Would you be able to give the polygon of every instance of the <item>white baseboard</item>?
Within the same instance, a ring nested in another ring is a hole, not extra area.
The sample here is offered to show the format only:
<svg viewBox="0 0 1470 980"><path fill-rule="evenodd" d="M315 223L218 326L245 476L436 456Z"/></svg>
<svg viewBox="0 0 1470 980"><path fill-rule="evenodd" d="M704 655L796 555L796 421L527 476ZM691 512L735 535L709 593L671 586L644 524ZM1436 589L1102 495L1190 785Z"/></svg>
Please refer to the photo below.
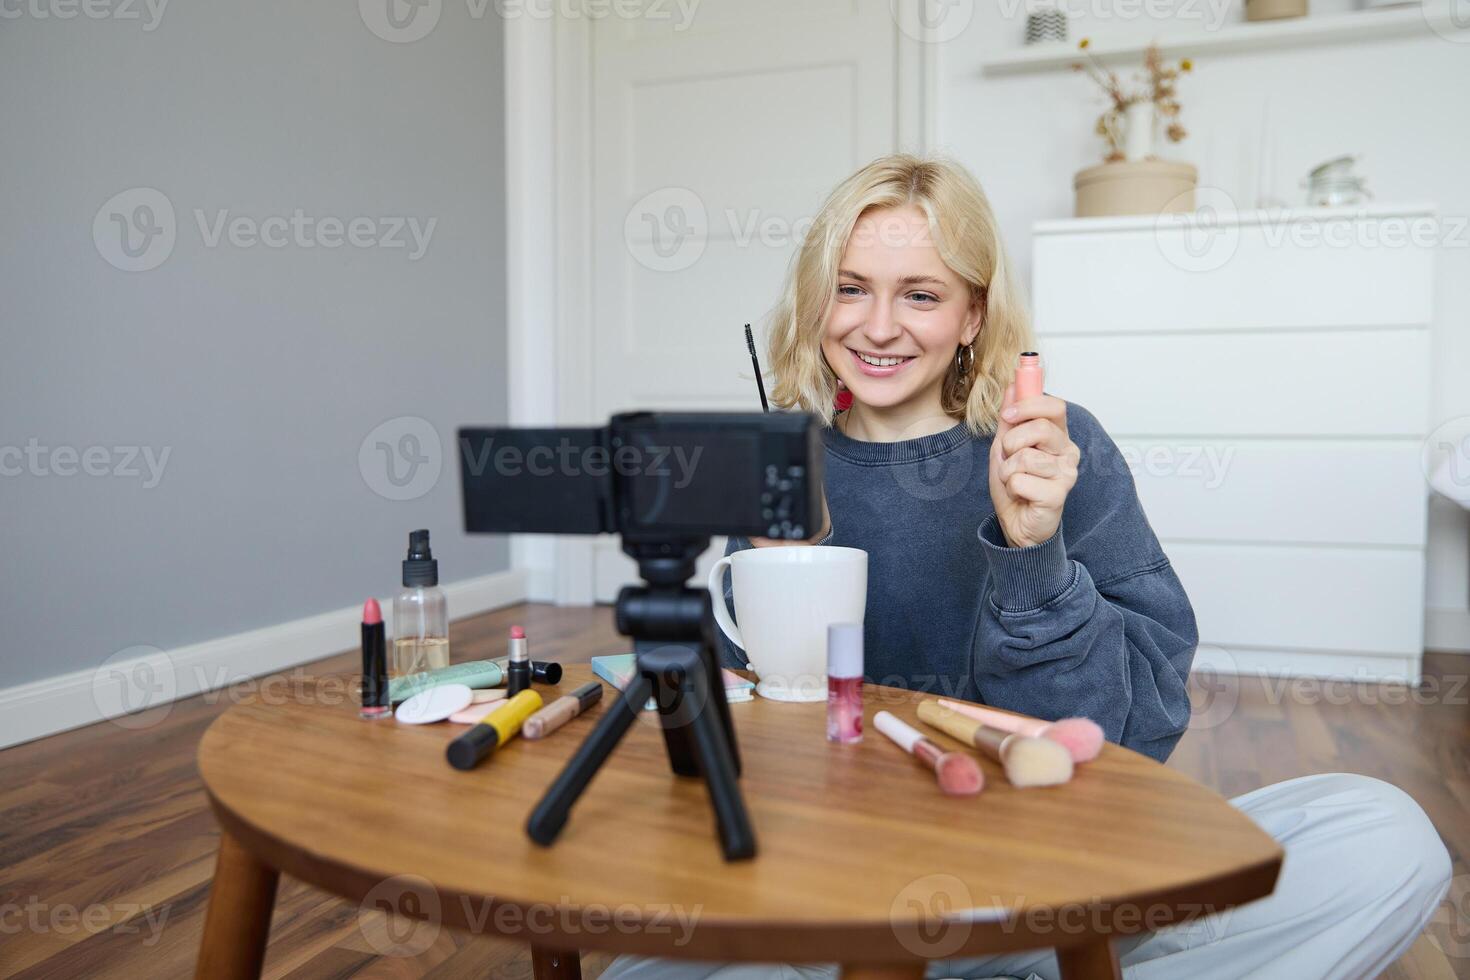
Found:
<svg viewBox="0 0 1470 980"><path fill-rule="evenodd" d="M1425 643L1426 649L1435 651L1470 654L1470 610L1464 609L1440 608L1429 607L1426 611L1426 628Z"/></svg>
<svg viewBox="0 0 1470 980"><path fill-rule="evenodd" d="M0 690L0 748L111 718L122 728L143 728L162 720L173 701L234 684L354 648L359 642L360 606L355 606L165 651L141 647L115 655L95 668L82 670ZM449 608L455 618L477 614L525 600L528 576L517 569L444 584ZM391 636L391 602L381 597L388 630Z"/></svg>
<svg viewBox="0 0 1470 980"><path fill-rule="evenodd" d="M1195 672L1207 670L1219 674L1244 676L1297 677L1347 680L1366 683L1385 682L1417 684L1421 678L1421 658L1417 655L1239 647L1200 642L1192 666Z"/></svg>
<svg viewBox="0 0 1470 980"><path fill-rule="evenodd" d="M549 603L557 601L555 591L556 577L554 571L547 569L527 569L527 587L525 600L529 602L544 602Z"/></svg>

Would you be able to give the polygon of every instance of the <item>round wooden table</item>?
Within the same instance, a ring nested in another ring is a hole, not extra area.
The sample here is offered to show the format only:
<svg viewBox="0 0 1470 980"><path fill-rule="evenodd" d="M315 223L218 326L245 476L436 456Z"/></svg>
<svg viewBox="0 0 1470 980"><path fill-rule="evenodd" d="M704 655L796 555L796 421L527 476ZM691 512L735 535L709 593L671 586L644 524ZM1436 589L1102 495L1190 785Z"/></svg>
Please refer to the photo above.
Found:
<svg viewBox="0 0 1470 980"><path fill-rule="evenodd" d="M846 975L920 977L924 961L1055 946L1066 978L1117 977L1112 939L1254 900L1271 893L1283 854L1276 843L1217 794L1141 755L1110 745L1065 787L1015 790L988 760L984 792L968 799L942 796L930 773L871 727L872 714L884 708L916 725L918 694L870 685L865 691L868 735L858 746L825 741L825 705L756 701L731 705L744 767L741 785L759 841L753 860L726 864L721 858L703 782L672 775L655 713L645 712L588 789L554 847L535 846L523 829L530 809L616 693L609 687L601 704L543 741L516 739L472 772L455 771L445 761L445 746L464 727L360 721L352 705L241 703L215 720L200 743L199 768L223 832L198 967L201 978L257 976L264 956L277 877L282 872L355 902L444 926L512 936L532 944L537 977L577 977L579 949L713 960L840 962ZM571 666L559 688L566 692L592 677L586 666ZM559 689L539 687L548 702Z"/></svg>

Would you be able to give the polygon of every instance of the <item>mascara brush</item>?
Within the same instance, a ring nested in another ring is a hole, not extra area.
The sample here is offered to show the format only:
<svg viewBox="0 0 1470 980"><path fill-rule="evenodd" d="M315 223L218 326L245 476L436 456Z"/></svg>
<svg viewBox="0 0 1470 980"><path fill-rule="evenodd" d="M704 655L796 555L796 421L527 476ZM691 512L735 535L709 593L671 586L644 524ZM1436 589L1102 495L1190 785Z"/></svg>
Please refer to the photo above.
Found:
<svg viewBox="0 0 1470 980"><path fill-rule="evenodd" d="M748 322L744 327L745 336L753 367L763 412L769 412L769 407L752 332L751 326Z"/></svg>

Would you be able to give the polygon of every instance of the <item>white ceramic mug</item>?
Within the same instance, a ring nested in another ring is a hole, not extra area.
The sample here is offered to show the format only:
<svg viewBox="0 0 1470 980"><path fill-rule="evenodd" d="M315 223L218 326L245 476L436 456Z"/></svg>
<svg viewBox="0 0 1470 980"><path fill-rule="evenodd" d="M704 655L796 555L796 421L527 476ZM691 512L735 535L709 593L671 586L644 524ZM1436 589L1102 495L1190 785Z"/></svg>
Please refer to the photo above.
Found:
<svg viewBox="0 0 1470 980"><path fill-rule="evenodd" d="M826 699L826 644L829 623L863 622L866 601L867 553L859 549L829 546L776 546L743 550L721 558L710 571L709 584L716 620L727 637L744 651L759 680L756 691L763 697L783 701L820 701ZM730 567L737 625L732 621L724 599L724 569Z"/></svg>

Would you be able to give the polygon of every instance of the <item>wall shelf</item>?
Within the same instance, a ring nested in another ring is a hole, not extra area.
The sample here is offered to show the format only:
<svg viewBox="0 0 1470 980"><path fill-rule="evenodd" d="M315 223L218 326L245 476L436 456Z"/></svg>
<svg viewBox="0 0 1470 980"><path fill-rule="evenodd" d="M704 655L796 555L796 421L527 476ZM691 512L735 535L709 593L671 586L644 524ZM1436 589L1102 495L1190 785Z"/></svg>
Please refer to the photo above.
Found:
<svg viewBox="0 0 1470 980"><path fill-rule="evenodd" d="M1257 51L1433 34L1470 42L1470 24L1460 22L1445 4L1429 3L1422 6L1305 17L1288 20L1232 24L1213 31L1202 30L1153 38L1122 40L1098 39L1088 47L1094 58L1105 64L1126 61L1139 61L1150 42L1156 40L1163 55L1168 58ZM1066 70L1081 59L1075 40L1024 47L982 61L982 73L989 75L1006 75Z"/></svg>

